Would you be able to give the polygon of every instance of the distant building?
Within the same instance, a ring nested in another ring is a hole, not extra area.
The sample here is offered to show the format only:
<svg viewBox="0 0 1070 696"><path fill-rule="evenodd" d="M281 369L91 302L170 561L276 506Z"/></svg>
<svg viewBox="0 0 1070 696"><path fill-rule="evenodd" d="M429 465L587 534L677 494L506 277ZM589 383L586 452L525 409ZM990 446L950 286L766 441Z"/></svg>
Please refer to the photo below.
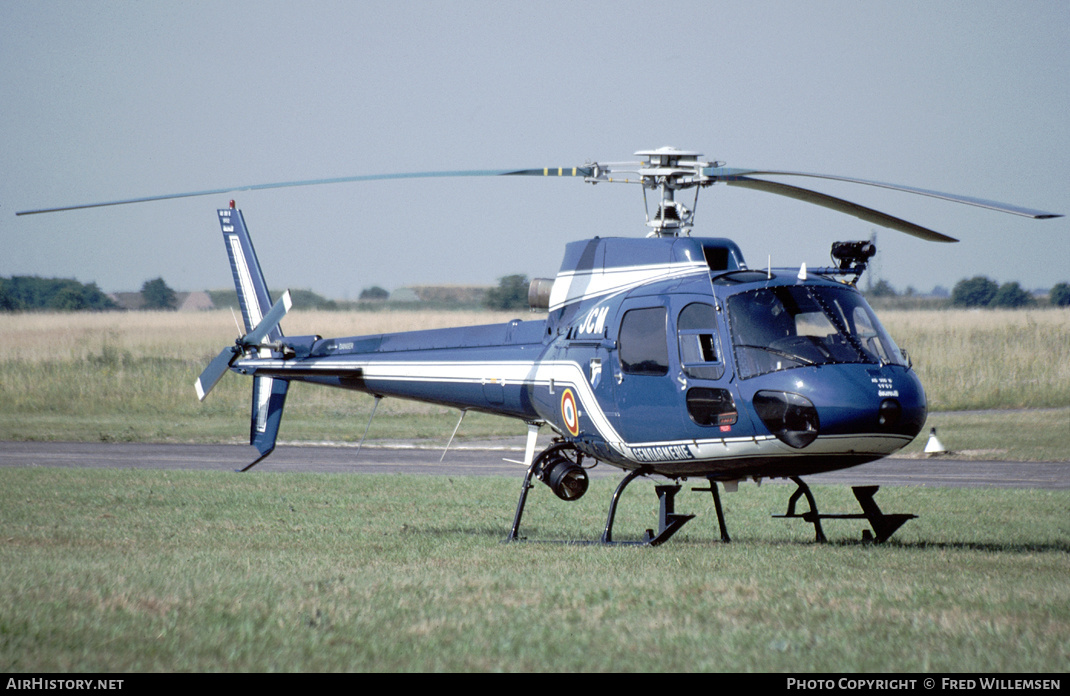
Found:
<svg viewBox="0 0 1070 696"><path fill-rule="evenodd" d="M213 301L207 292L201 291L186 293L176 293L177 311L202 311L211 310L215 308Z"/></svg>
<svg viewBox="0 0 1070 696"><path fill-rule="evenodd" d="M390 294L390 300L396 302L418 302L420 299L414 290L410 288L399 288Z"/></svg>
<svg viewBox="0 0 1070 696"><path fill-rule="evenodd" d="M215 309L215 305L207 292L199 291L197 292L176 292L176 311L202 311ZM107 294L121 309L133 311L144 309L144 299L140 292L120 292Z"/></svg>
<svg viewBox="0 0 1070 696"><path fill-rule="evenodd" d="M144 305L144 300L140 292L117 292L115 293L109 293L108 297L122 309L127 310L140 310Z"/></svg>
<svg viewBox="0 0 1070 696"><path fill-rule="evenodd" d="M424 302L444 304L481 304L487 292L490 288L486 286L456 285L428 285L426 286L412 286L395 290L390 297L391 301L412 302Z"/></svg>

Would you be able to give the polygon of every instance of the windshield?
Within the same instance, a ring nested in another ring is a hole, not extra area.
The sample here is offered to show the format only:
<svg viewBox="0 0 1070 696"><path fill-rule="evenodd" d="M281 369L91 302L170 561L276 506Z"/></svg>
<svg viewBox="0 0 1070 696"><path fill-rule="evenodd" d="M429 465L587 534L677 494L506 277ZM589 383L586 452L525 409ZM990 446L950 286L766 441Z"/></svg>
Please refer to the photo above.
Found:
<svg viewBox="0 0 1070 696"><path fill-rule="evenodd" d="M779 286L740 293L727 300L728 316L738 373L743 378L802 366L846 363L907 364L899 350L883 328L861 295L845 288L814 286Z"/></svg>

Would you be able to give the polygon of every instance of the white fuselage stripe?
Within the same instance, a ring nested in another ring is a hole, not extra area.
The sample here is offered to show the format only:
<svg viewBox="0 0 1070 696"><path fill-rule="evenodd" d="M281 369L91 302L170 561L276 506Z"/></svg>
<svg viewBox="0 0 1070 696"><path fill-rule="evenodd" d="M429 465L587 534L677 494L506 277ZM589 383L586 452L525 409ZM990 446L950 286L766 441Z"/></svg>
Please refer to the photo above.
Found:
<svg viewBox="0 0 1070 696"><path fill-rule="evenodd" d="M643 265L610 268L606 269L602 268L580 271L566 271L558 274L551 292L549 311L554 311L569 303L621 292L654 281L667 279L708 272L708 268L704 263L686 262Z"/></svg>
<svg viewBox="0 0 1070 696"><path fill-rule="evenodd" d="M289 366L314 372L320 367L327 375L343 370L360 371L365 381L471 384L497 383L541 387L559 392L566 387L575 390L581 414L589 419L600 437L611 447L630 459L639 461L633 452L642 448L683 446L690 448L696 459L707 460L758 456L799 455L802 451L789 448L771 434L736 437L721 437L641 442L625 442L601 407L580 365L573 361L492 361L488 362L330 359L311 358L297 361L267 360L241 360L234 367L265 367L284 372ZM806 454L843 453L845 442L850 442L850 449L860 454L888 454L901 448L912 439L904 436L871 433L845 436L820 436L806 450Z"/></svg>

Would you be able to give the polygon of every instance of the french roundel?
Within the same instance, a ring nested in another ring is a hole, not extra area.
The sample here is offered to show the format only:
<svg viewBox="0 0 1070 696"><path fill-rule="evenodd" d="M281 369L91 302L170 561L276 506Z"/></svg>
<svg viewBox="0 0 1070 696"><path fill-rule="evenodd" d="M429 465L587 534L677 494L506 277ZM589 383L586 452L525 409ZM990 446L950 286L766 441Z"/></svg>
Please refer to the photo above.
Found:
<svg viewBox="0 0 1070 696"><path fill-rule="evenodd" d="M564 423L569 432L574 436L578 435L579 430L578 411L575 397L571 389L565 389L561 398L561 412Z"/></svg>

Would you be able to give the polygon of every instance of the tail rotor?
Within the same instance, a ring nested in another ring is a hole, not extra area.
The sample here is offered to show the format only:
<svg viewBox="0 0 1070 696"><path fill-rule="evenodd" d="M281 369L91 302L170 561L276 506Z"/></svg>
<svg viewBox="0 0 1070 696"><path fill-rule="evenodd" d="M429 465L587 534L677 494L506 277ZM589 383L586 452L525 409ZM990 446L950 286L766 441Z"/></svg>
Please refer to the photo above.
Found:
<svg viewBox="0 0 1070 696"><path fill-rule="evenodd" d="M263 344L263 339L278 327L281 320L288 312L292 306L292 299L288 289L252 331L236 340L235 344L224 349L209 364L197 379L195 386L199 400L203 401L238 357L251 350L265 349L270 350L279 348L277 344Z"/></svg>

